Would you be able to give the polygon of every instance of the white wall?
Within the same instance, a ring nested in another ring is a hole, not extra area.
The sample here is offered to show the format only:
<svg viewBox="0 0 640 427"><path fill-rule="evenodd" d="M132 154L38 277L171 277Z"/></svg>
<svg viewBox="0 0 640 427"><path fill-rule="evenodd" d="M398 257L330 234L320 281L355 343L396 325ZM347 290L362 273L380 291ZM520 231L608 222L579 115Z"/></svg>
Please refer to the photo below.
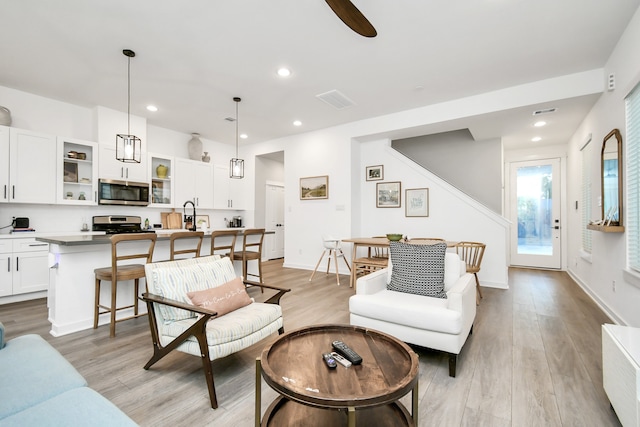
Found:
<svg viewBox="0 0 640 427"><path fill-rule="evenodd" d="M589 134L592 134L592 194L591 218L600 220L601 214L597 201L600 196L600 151L604 136L614 128L619 128L623 138L623 150L626 150L626 134L624 98L640 80L640 56L637 51L640 44L640 10L634 16L607 63L605 67L605 75L615 73L616 87L614 91L604 93L575 133L569 144L569 176L577 178L568 181L569 200L582 200L581 191L581 162L580 149L587 139ZM569 209L570 219L568 258L568 269L570 273L618 323L640 327L640 275L627 271L626 244L627 233L605 233L592 231L592 255L591 260L581 257L581 212ZM616 287L614 292L612 284L615 280Z"/></svg>

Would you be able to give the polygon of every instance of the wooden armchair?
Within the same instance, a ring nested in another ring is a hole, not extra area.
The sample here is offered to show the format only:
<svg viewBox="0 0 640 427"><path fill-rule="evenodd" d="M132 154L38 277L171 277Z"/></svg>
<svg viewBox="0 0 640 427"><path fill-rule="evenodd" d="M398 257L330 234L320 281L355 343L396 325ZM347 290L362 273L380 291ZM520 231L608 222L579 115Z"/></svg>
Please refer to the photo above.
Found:
<svg viewBox="0 0 640 427"><path fill-rule="evenodd" d="M240 290L246 294L246 285L257 286L277 292L263 303L253 302L222 315L215 311L192 304L187 293L211 290L219 286L225 286L236 278L232 263L228 257L221 258L217 255L213 256L147 264L145 268L149 292L143 294L142 299L147 304L154 354L143 368L147 370L166 355L175 349L201 358L212 408L218 408L211 362L248 347L276 332L284 334L282 310L279 304L281 298L289 289L247 281Z"/></svg>

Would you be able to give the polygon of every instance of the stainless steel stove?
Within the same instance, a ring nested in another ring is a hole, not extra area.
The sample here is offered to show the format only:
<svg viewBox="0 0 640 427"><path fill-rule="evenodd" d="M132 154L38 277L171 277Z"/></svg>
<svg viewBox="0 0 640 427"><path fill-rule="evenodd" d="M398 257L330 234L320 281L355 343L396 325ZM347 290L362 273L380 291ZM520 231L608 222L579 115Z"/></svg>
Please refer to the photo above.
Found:
<svg viewBox="0 0 640 427"><path fill-rule="evenodd" d="M92 229L94 231L103 231L107 234L136 233L141 233L154 232L154 230L143 229L142 226L141 217L137 216L128 216L107 215L103 216L93 216Z"/></svg>

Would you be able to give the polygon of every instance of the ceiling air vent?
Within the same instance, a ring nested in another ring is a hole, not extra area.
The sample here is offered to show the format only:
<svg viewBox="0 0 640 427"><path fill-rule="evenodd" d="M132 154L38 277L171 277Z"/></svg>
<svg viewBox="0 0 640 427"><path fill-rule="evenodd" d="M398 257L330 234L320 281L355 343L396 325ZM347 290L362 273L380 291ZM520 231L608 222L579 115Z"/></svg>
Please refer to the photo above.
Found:
<svg viewBox="0 0 640 427"><path fill-rule="evenodd" d="M549 109L545 109L537 110L533 112L533 116L535 116L545 114L557 112L555 111L558 109L554 108L547 108Z"/></svg>
<svg viewBox="0 0 640 427"><path fill-rule="evenodd" d="M315 96L325 102L330 105L339 110L353 106L355 103L339 91L337 90L332 90Z"/></svg>

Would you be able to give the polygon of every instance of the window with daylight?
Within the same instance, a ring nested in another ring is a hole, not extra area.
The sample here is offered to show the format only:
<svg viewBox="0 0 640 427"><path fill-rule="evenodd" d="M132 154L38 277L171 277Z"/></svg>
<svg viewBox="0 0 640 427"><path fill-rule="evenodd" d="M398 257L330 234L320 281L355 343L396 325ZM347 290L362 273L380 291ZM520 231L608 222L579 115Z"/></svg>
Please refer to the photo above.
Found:
<svg viewBox="0 0 640 427"><path fill-rule="evenodd" d="M640 86L638 84L626 98L627 148L626 164L627 172L627 192L627 212L628 264L629 268L634 270L640 272Z"/></svg>

